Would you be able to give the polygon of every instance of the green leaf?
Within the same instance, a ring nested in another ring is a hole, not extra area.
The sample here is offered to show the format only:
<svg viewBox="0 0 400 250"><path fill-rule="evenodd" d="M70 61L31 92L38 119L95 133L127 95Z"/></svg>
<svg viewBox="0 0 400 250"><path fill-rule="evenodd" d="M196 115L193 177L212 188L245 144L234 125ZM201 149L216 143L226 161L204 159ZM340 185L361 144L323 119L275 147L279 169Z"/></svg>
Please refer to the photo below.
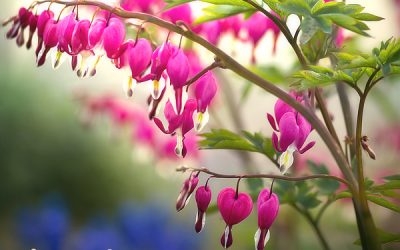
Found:
<svg viewBox="0 0 400 250"><path fill-rule="evenodd" d="M250 195L253 196L257 197L260 191L263 189L264 185L263 179L259 178L249 178L251 179L246 179L246 181L250 191Z"/></svg>
<svg viewBox="0 0 400 250"><path fill-rule="evenodd" d="M283 0L280 6L280 7L283 11L287 13L294 14L301 16L306 16L311 15L311 9L309 5L303 0Z"/></svg>
<svg viewBox="0 0 400 250"><path fill-rule="evenodd" d="M352 194L348 191L342 191L344 192L340 192L340 193L335 195L335 200L337 200L347 198L352 198Z"/></svg>
<svg viewBox="0 0 400 250"><path fill-rule="evenodd" d="M210 21L221 19L243 13L252 13L254 10L254 8L245 7L241 6L223 5L212 5L203 9L203 13L200 17L195 20L195 23L198 24Z"/></svg>
<svg viewBox="0 0 400 250"><path fill-rule="evenodd" d="M392 176L387 176L383 178L386 180L400 180L400 175L390 175Z"/></svg>
<svg viewBox="0 0 400 250"><path fill-rule="evenodd" d="M340 183L338 181L326 179L317 179L314 181L319 189L319 192L324 195L330 195L336 192L339 187L340 187ZM308 161L308 164L311 170L314 174L329 174L328 168L325 165L321 164L317 164L311 161Z"/></svg>
<svg viewBox="0 0 400 250"><path fill-rule="evenodd" d="M398 213L400 213L400 207L397 205L381 197L376 196L372 195L368 195L367 198L370 201L378 205L389 209L394 211Z"/></svg>
<svg viewBox="0 0 400 250"><path fill-rule="evenodd" d="M255 152L257 149L246 140L240 136L228 130L222 129L218 130L212 130L211 133L205 133L200 136L206 138L199 142L201 149L228 149L248 151Z"/></svg>
<svg viewBox="0 0 400 250"><path fill-rule="evenodd" d="M352 16L358 20L367 21L380 21L384 19L384 18L368 13L359 13Z"/></svg>
<svg viewBox="0 0 400 250"><path fill-rule="evenodd" d="M312 190L311 192L312 188L307 182L297 182L295 185L297 189L296 191L295 198L296 203L300 204L303 208L307 209L311 209L317 207L321 202L318 198L318 192L313 192Z"/></svg>
<svg viewBox="0 0 400 250"><path fill-rule="evenodd" d="M167 4L164 8L164 10L167 10L180 5L194 1L195 0L164 0Z"/></svg>
<svg viewBox="0 0 400 250"><path fill-rule="evenodd" d="M281 19L284 19L290 14L286 12L281 8L281 0L263 0L263 2L267 4L269 8L281 17Z"/></svg>
<svg viewBox="0 0 400 250"><path fill-rule="evenodd" d="M396 242L400 242L400 234L395 234L388 232L385 231L381 229L377 229L379 240L382 244L392 243ZM354 244L359 245L361 245L361 243L360 239L359 239L355 241Z"/></svg>
<svg viewBox="0 0 400 250"><path fill-rule="evenodd" d="M270 160L274 161L275 150L273 146L270 138L264 137L261 133L257 133L253 134L247 131L243 131L243 137L232 132L228 130L222 129L217 130L213 129L210 133L205 133L201 135L204 139L199 142L200 147L203 149L226 149L248 151L253 152L257 152L266 155Z"/></svg>
<svg viewBox="0 0 400 250"><path fill-rule="evenodd" d="M400 189L400 180L394 180L390 181L384 184L376 186L374 186L370 189L375 190L387 190Z"/></svg>
<svg viewBox="0 0 400 250"><path fill-rule="evenodd" d="M301 23L301 29L302 33L300 37L300 44L306 44L314 35L320 28L320 26L318 22L313 18L310 16L306 16Z"/></svg>

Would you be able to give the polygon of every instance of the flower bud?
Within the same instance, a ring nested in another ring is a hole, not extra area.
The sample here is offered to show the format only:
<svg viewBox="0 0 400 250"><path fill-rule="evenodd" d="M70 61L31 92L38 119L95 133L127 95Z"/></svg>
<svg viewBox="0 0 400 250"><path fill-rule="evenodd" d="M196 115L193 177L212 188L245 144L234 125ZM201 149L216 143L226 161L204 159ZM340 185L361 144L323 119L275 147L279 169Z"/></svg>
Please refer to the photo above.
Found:
<svg viewBox="0 0 400 250"><path fill-rule="evenodd" d="M176 209L177 211L181 211L187 204L189 201L191 195L195 189L199 181L198 176L199 173L196 174L192 173L188 179L186 179L178 197L176 204Z"/></svg>
<svg viewBox="0 0 400 250"><path fill-rule="evenodd" d="M195 229L198 234L203 228L205 224L206 212L207 209L211 201L212 195L210 188L207 186L200 186L196 191L195 197L198 209L197 216L196 215Z"/></svg>
<svg viewBox="0 0 400 250"><path fill-rule="evenodd" d="M266 244L270 237L270 228L277 216L279 211L279 200L276 194L272 193L269 189L265 189L260 192L257 202L258 218L258 229L254 237L255 241L255 245L257 250L263 250Z"/></svg>

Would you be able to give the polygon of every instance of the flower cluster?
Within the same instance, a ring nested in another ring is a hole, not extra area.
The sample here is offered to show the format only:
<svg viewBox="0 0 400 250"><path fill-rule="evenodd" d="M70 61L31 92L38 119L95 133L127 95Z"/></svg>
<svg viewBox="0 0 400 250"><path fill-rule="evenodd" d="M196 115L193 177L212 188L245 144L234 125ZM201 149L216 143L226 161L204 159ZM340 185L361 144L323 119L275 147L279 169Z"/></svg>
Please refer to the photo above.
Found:
<svg viewBox="0 0 400 250"><path fill-rule="evenodd" d="M195 24L195 16L191 7L190 4L183 4L161 13L161 17L174 23L183 22L191 28L195 32L205 37L212 44L217 45L223 35L230 33L236 39L243 41L248 41L252 43L253 47L252 58L251 56L252 63L256 63L255 50L259 42L264 35L269 32L272 32L273 36L272 50L275 54L277 46L277 41L280 34L280 30L274 22L261 13L256 13L249 18L245 19L240 15L237 15L222 19L199 24ZM121 6L126 10L135 11L141 11L155 14L160 11L165 7L165 3L163 1L155 0L139 0L124 0Z"/></svg>
<svg viewBox="0 0 400 250"><path fill-rule="evenodd" d="M191 86L194 91L189 92L189 77L200 71L195 55L188 56L183 49L173 44L168 40L153 50L153 45L149 40L138 37L134 40L126 38L126 28L122 20L109 14L107 18L94 16L93 20L80 19L74 9L71 13L61 18L61 12L58 19L54 19L54 14L49 8L37 15L29 9L21 8L18 15L14 17L14 22L6 37L11 39L17 37L17 44L21 47L24 43L24 31L26 27L30 26L30 36L26 46L30 47L33 35L36 31L38 39L38 43L36 51L37 65L40 66L44 64L48 54L52 54L52 64L54 68L59 67L66 55L70 56L72 69L76 70L78 77L92 76L96 75L96 67L101 58L105 57L112 61L117 69L128 69L128 79L124 85L127 95L132 97L134 88L138 83L151 82L152 88L149 103L151 109L149 116L164 134L178 135L175 151L177 155L184 157L188 150L185 142L186 136L194 127L198 131L204 127L208 120L208 108L217 92L217 83L212 73L208 71ZM167 125L165 126L161 117L155 117L164 104L164 114ZM192 66L189 60L195 60Z"/></svg>
<svg viewBox="0 0 400 250"><path fill-rule="evenodd" d="M308 136L312 130L310 123L305 118L289 105L279 99L274 106L275 118L271 114L267 114L268 121L275 132L273 132L272 137L273 146L277 152L281 153L279 160L280 169L283 174L292 166L294 159L293 155L295 152L304 153L314 146L315 142L314 140L303 147ZM292 92L291 96L300 103L304 104L304 99L302 94ZM278 138L277 132L280 133L280 137Z"/></svg>
<svg viewBox="0 0 400 250"><path fill-rule="evenodd" d="M229 187L222 189L219 193L217 199L217 205L221 216L226 224L224 232L221 237L221 245L225 248L229 248L233 243L233 237L232 230L233 226L242 222L250 215L253 209L253 201L250 195L244 192L239 192L239 179L236 189ZM263 250L270 237L270 228L278 214L279 208L279 199L270 189L263 189L259 194L257 202L258 226L255 236L255 245L257 250ZM212 197L212 192L208 183L210 179L208 179L205 185L198 187L195 194L195 198L198 210L196 215L195 230L198 234L202 230L205 224L206 212L211 201ZM199 182L199 172L195 173L192 172L189 178L185 181L177 201L177 210L179 211L183 209L189 201L191 195L196 188Z"/></svg>

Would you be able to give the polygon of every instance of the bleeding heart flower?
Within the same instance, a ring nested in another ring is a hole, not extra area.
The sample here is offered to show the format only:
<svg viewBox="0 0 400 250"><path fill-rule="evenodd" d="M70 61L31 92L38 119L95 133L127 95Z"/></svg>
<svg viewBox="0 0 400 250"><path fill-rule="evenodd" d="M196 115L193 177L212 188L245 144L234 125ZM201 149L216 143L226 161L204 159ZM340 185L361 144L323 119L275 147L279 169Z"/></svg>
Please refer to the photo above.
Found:
<svg viewBox="0 0 400 250"><path fill-rule="evenodd" d="M195 118L196 123L195 127L196 131L201 131L208 122L209 116L207 109L215 95L217 91L218 87L215 79L212 73L209 71L200 78L197 82L195 86L195 91L194 91L197 102L197 109L196 120Z"/></svg>
<svg viewBox="0 0 400 250"><path fill-rule="evenodd" d="M269 189L265 189L260 192L257 203L258 213L258 229L254 237L255 241L255 245L257 250L263 250L270 237L270 228L277 216L279 211L279 200L276 194L272 193Z"/></svg>
<svg viewBox="0 0 400 250"><path fill-rule="evenodd" d="M292 166L294 160L293 155L297 150L301 154L305 153L305 152L315 145L315 140L303 147L306 140L312 129L310 123L300 114L281 100L278 100L275 105L275 120L272 115L268 114L267 115L268 120L275 131L280 133L280 137L279 140L276 133L274 132L272 136L272 141L276 151L282 153L279 159L279 163L283 174ZM291 96L299 102L302 103L303 99L302 95L298 95L295 93L291 93Z"/></svg>
<svg viewBox="0 0 400 250"><path fill-rule="evenodd" d="M119 57L120 56L118 52L120 47L123 43L125 39L126 32L124 23L118 18L110 18L110 19L107 26L104 30L103 35L103 43L104 49L106 52L107 57L111 59L115 59Z"/></svg>
<svg viewBox="0 0 400 250"><path fill-rule="evenodd" d="M252 61L254 64L256 60L255 55L255 50L259 42L264 35L270 30L272 31L274 36L273 47L273 51L275 54L276 48L277 40L279 36L280 32L279 28L276 26L274 22L263 14L258 12L254 14L244 23L245 30L246 29L248 34L248 38L252 41L253 45ZM275 15L277 14L273 13L271 13Z"/></svg>
<svg viewBox="0 0 400 250"><path fill-rule="evenodd" d="M56 21L52 20L48 20L45 27L43 35L43 43L44 47L40 52L38 58L37 65L38 67L42 66L45 62L47 55L50 50L51 49L57 46L58 42L57 33L57 25Z"/></svg>
<svg viewBox="0 0 400 250"><path fill-rule="evenodd" d="M239 223L248 217L251 213L253 206L253 202L250 196L246 193L239 193L232 188L224 188L219 194L217 199L217 203L220 213L226 224L225 231L221 238L221 243L224 248L227 248L231 246L233 242L232 231L232 226Z"/></svg>
<svg viewBox="0 0 400 250"><path fill-rule="evenodd" d="M38 43L37 47L36 52L37 59L39 59L39 53L40 55L42 50L43 44L43 39L47 22L48 22L51 20L53 20L54 14L53 12L49 10L45 10L39 15L37 23L37 29Z"/></svg>
<svg viewBox="0 0 400 250"><path fill-rule="evenodd" d="M20 27L16 41L17 45L20 47L24 45L25 41L24 34L24 30L29 26L29 22L32 15L33 16L32 12L24 8L21 8L19 11L18 18L20 26Z"/></svg>
<svg viewBox="0 0 400 250"><path fill-rule="evenodd" d="M170 79L170 82L174 89L175 102L173 102L174 108L176 108L176 112L179 114L182 112L183 88L186 84L189 75L190 67L188 59L182 49L175 47L171 47L171 56L169 59L167 67L167 72Z"/></svg>
<svg viewBox="0 0 400 250"><path fill-rule="evenodd" d="M34 33L35 33L37 28L38 16L36 15L31 15L29 21L29 36L28 40L26 44L27 49L30 49L32 45L32 41Z"/></svg>
<svg viewBox="0 0 400 250"><path fill-rule="evenodd" d="M152 55L151 60L151 66L150 73L146 76L145 76L140 80L143 81L152 80L153 82L152 90L151 92L153 100L157 100L158 103L161 96L162 96L165 91L165 87L167 86L167 81L169 79L164 72L168 65L169 60L171 56L171 46L167 41L160 46L156 48Z"/></svg>
<svg viewBox="0 0 400 250"><path fill-rule="evenodd" d="M197 233L201 232L205 224L206 216L206 211L211 201L212 196L211 189L207 186L200 186L196 191L195 197L197 205L198 211L196 216L195 229Z"/></svg>
<svg viewBox="0 0 400 250"><path fill-rule="evenodd" d="M144 72L148 67L150 63L152 55L152 49L151 45L149 41L143 38L139 38L136 42L131 40L128 41L121 46L120 50L121 56L116 61L116 66L119 68L130 68L128 79L124 85L124 90L127 94L129 98L133 95L133 90L137 83L142 80L142 76Z"/></svg>
<svg viewBox="0 0 400 250"><path fill-rule="evenodd" d="M84 77L88 74L90 66L88 60L93 54L89 44L89 30L92 23L88 20L80 20L75 26L72 36L71 42L71 47L72 55L75 56L79 55L78 60L80 60L80 64L77 73L78 77Z"/></svg>
<svg viewBox="0 0 400 250"><path fill-rule="evenodd" d="M192 172L189 178L185 180L182 188L178 197L176 204L176 209L177 211L181 211L187 204L188 203L191 196L191 195L197 186L198 184L199 179L198 178L199 173L194 174L193 172Z"/></svg>
<svg viewBox="0 0 400 250"><path fill-rule="evenodd" d="M182 114L177 114L174 109L170 101L168 100L165 106L164 110L164 114L166 119L168 123L168 129L165 128L161 120L155 117L154 120L155 124L159 127L161 131L167 134L171 134L176 133L177 135L177 143L175 149L176 154L179 156L186 157L187 149L185 143L185 136L194 126L193 118L193 114L196 109L196 101L193 99L189 99L186 103L184 108Z"/></svg>

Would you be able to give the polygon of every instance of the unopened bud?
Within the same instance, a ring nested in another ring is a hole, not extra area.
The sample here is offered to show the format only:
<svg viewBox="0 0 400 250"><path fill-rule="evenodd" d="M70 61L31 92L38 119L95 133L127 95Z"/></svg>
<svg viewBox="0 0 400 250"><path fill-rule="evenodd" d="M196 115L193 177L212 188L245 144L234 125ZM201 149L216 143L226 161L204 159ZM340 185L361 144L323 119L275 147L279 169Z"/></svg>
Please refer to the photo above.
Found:
<svg viewBox="0 0 400 250"><path fill-rule="evenodd" d="M363 136L361 140L361 144L363 149L367 152L370 158L374 160L376 159L376 155L374 151L368 144L368 142L369 138L367 136Z"/></svg>

